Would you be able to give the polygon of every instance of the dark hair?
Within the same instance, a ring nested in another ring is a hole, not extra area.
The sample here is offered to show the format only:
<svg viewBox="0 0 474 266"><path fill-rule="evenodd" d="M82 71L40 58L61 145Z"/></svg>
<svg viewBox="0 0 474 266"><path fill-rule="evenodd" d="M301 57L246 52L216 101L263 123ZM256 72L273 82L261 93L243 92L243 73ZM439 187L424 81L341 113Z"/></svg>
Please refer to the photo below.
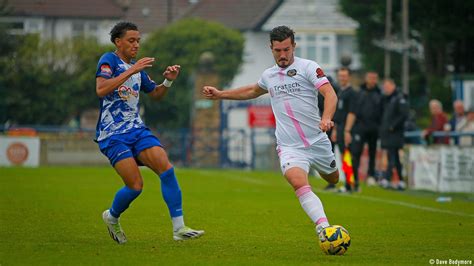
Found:
<svg viewBox="0 0 474 266"><path fill-rule="evenodd" d="M337 70L337 72L342 71L347 71L350 76L352 73L350 69L347 67L343 66L341 67Z"/></svg>
<svg viewBox="0 0 474 266"><path fill-rule="evenodd" d="M111 39L111 42L115 44L115 39L123 37L126 33L128 30L138 31L138 27L133 23L129 22L119 22L114 26L110 32Z"/></svg>
<svg viewBox="0 0 474 266"><path fill-rule="evenodd" d="M291 38L291 42L293 45L295 39L293 30L286 26L280 26L273 28L270 33L270 42L272 45L274 40L275 41L281 42L287 39L287 38Z"/></svg>

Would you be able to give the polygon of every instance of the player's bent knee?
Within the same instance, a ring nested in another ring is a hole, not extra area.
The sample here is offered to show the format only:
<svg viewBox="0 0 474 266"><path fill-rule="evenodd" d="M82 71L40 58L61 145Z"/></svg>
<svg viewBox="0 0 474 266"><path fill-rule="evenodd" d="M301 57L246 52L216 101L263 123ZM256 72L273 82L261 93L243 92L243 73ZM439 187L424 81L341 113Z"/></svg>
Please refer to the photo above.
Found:
<svg viewBox="0 0 474 266"><path fill-rule="evenodd" d="M321 175L328 183L333 184L337 184L339 181L339 172L336 170L335 172L328 174L321 174Z"/></svg>
<svg viewBox="0 0 474 266"><path fill-rule="evenodd" d="M127 188L128 186L129 188L137 191L141 191L143 188L143 182L142 180L138 180L131 183L132 184L127 184Z"/></svg>

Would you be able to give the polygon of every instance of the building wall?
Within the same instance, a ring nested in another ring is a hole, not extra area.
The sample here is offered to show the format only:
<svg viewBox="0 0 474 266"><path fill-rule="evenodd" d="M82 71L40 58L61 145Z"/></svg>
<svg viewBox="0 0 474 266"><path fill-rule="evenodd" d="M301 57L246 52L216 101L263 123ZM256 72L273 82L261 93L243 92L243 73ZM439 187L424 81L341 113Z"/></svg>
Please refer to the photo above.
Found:
<svg viewBox="0 0 474 266"><path fill-rule="evenodd" d="M48 39L61 40L73 37L86 35L96 37L99 42L103 44L110 42L109 31L118 21L109 19L89 19L69 18L37 17L5 17L0 19L0 22L9 24L11 34L20 34L39 33L43 39Z"/></svg>
<svg viewBox="0 0 474 266"><path fill-rule="evenodd" d="M275 64L269 46L269 36L267 32L260 32L248 31L243 33L245 39L244 56L242 64L239 73L235 77L229 87L234 88L252 83L256 83L265 69L270 67Z"/></svg>

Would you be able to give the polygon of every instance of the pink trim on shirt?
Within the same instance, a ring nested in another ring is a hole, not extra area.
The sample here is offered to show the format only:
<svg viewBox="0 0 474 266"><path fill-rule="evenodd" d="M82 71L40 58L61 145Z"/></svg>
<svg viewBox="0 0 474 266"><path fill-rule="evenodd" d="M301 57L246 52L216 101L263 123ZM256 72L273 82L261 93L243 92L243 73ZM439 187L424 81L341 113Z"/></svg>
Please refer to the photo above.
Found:
<svg viewBox="0 0 474 266"><path fill-rule="evenodd" d="M295 128L299 135L305 147L309 147L310 145L306 138L301 126L299 122L295 117L292 109L288 101L284 101L285 108L289 117L290 117L293 123Z"/></svg>
<svg viewBox="0 0 474 266"><path fill-rule="evenodd" d="M283 82L284 80L285 74L281 68L278 73L279 75L279 80Z"/></svg>
<svg viewBox="0 0 474 266"><path fill-rule="evenodd" d="M309 185L305 185L307 186L303 186L296 190L295 192L298 198L299 197L300 197L305 194L309 192L311 192L311 186Z"/></svg>
<svg viewBox="0 0 474 266"><path fill-rule="evenodd" d="M328 83L330 82L326 79L322 80L315 84L315 89L318 89L322 86L327 83Z"/></svg>

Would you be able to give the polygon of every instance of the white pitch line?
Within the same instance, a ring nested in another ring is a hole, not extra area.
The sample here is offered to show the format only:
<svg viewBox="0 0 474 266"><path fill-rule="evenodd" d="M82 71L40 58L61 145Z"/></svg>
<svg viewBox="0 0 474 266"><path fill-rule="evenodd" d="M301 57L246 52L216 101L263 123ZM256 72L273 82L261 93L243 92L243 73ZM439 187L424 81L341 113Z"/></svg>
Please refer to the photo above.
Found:
<svg viewBox="0 0 474 266"><path fill-rule="evenodd" d="M378 202L395 205L401 206L427 211L438 213L442 213L447 214L460 216L465 217L469 217L474 218L474 214L472 214L447 210L424 206L395 200L389 200L368 196L344 194L341 193L337 194L335 192L335 196L336 195L347 197L357 198L370 201ZM329 194L330 192L321 191L317 191L320 192Z"/></svg>

